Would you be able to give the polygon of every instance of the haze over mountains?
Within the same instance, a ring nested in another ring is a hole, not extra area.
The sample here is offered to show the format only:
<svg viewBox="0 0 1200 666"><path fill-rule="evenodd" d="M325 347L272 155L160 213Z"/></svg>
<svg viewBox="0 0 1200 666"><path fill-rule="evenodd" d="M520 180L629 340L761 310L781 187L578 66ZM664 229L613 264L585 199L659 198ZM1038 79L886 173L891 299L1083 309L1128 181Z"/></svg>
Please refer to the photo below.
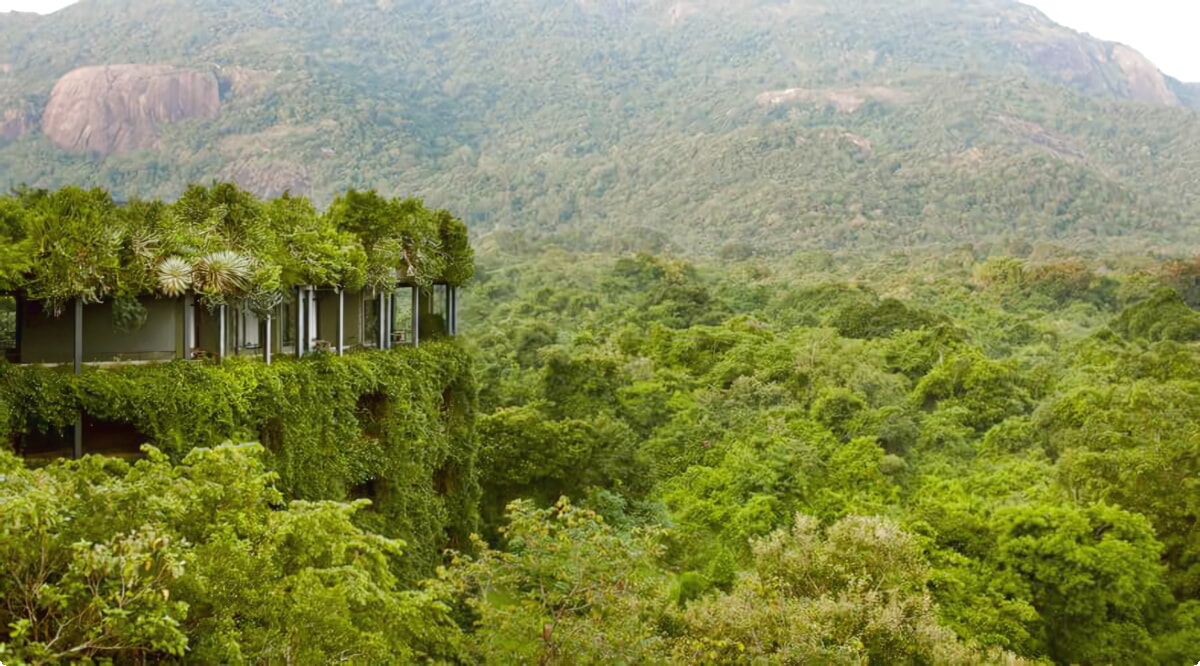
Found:
<svg viewBox="0 0 1200 666"><path fill-rule="evenodd" d="M264 196L289 191L324 201L350 186L420 196L509 241L547 237L577 246L776 253L816 247L890 247L938 242L1057 242L1186 250L1200 242L1195 157L1200 144L1200 88L1168 78L1136 51L1058 27L1033 8L1008 0L372 0L87 0L51 16L3 15L0 23L0 186L88 184L109 188L120 196L176 196L188 182L231 179Z"/></svg>

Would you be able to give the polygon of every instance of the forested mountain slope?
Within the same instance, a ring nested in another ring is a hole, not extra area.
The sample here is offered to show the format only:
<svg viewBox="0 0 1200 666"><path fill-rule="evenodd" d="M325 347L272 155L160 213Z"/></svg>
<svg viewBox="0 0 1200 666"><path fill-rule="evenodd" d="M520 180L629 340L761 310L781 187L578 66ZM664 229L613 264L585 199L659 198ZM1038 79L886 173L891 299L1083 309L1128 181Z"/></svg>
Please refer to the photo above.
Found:
<svg viewBox="0 0 1200 666"><path fill-rule="evenodd" d="M1200 129L1197 88L1165 76L1135 51L1057 27L1033 8L1008 0L720 0L302 0L84 0L52 16L0 15L0 186L94 184L126 196L176 196L188 182L230 178L266 196L289 190L326 202L334 192L354 187L417 195L462 214L479 232L504 231L581 246L656 248L671 245L690 251L778 252L810 247L919 245L934 242L1051 238L1060 241L1178 248L1200 242L1189 221L1200 206L1191 188Z"/></svg>

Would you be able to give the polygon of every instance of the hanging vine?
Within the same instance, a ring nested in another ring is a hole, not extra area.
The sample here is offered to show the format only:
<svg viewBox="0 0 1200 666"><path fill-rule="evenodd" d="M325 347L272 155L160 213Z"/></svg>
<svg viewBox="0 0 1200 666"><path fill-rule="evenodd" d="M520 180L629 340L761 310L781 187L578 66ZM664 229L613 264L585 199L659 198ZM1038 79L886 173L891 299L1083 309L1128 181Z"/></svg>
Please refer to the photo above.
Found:
<svg viewBox="0 0 1200 666"><path fill-rule="evenodd" d="M212 447L227 441L264 443L270 465L279 476L279 488L295 499L347 499L363 488L371 488L372 509L360 515L374 529L409 543L408 573L413 579L432 572L442 548L465 545L475 525L479 489L474 466L476 451L474 416L476 391L469 356L454 340L406 348L341 356L316 354L303 360L283 359L272 365L235 358L219 365L179 361L155 365L86 370L80 377L62 369L0 364L0 428L10 439L32 434L66 436L81 410L94 420L131 425L151 443L178 461L195 447ZM364 411L364 403L378 406Z"/></svg>

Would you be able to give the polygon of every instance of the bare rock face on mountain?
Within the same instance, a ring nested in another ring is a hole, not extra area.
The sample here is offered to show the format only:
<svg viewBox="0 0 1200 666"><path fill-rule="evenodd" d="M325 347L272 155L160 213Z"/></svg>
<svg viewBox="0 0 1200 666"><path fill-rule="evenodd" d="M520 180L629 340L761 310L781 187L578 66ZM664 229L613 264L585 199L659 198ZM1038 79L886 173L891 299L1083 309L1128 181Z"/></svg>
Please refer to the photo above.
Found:
<svg viewBox="0 0 1200 666"><path fill-rule="evenodd" d="M31 123L27 113L18 109L11 109L0 111L0 141L10 141L19 137L27 132L31 128Z"/></svg>
<svg viewBox="0 0 1200 666"><path fill-rule="evenodd" d="M103 155L116 154L155 147L162 124L189 118L216 118L220 110L219 81L212 73L178 69L160 65L118 65L81 68L66 74L54 87L42 120L42 130L60 149L87 150Z"/></svg>
<svg viewBox="0 0 1200 666"><path fill-rule="evenodd" d="M1130 96L1144 101L1171 106L1179 106L1180 100L1170 89L1164 76L1154 64L1139 52L1123 44L1113 44L1112 49L1112 59L1125 75L1128 83Z"/></svg>
<svg viewBox="0 0 1200 666"><path fill-rule="evenodd" d="M1181 106L1181 101L1171 89L1166 78L1153 63L1136 50L1121 44L1067 36L1065 30L1058 30L1061 38L1019 44L1019 48L1024 52L1037 70L1083 89L1098 92L1115 93L1119 96L1167 106Z"/></svg>
<svg viewBox="0 0 1200 666"><path fill-rule="evenodd" d="M826 90L814 90L799 88L765 92L756 97L756 103L760 106L775 106L792 103L823 104L833 107L840 113L854 113L870 101L898 104L909 101L912 96L904 91L882 87L861 87L853 88Z"/></svg>
<svg viewBox="0 0 1200 666"><path fill-rule="evenodd" d="M258 158L251 157L229 162L217 175L218 179L235 182L240 186L262 197L277 197L287 193L310 197L313 183L309 175L309 168L304 164L284 159L272 159L269 155Z"/></svg>

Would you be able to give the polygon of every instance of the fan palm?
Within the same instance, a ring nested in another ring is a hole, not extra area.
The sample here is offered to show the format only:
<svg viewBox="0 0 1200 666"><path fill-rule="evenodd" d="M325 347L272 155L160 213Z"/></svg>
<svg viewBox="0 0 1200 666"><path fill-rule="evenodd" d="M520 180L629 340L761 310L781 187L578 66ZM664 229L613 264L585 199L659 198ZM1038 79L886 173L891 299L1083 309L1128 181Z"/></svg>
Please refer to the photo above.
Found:
<svg viewBox="0 0 1200 666"><path fill-rule="evenodd" d="M233 251L218 251L197 259L193 267L193 280L197 289L206 292L228 294L244 290L248 285L253 269L252 259Z"/></svg>
<svg viewBox="0 0 1200 666"><path fill-rule="evenodd" d="M193 285L193 266L183 259L178 257L169 257L160 263L157 270L160 289L167 297L180 297Z"/></svg>

